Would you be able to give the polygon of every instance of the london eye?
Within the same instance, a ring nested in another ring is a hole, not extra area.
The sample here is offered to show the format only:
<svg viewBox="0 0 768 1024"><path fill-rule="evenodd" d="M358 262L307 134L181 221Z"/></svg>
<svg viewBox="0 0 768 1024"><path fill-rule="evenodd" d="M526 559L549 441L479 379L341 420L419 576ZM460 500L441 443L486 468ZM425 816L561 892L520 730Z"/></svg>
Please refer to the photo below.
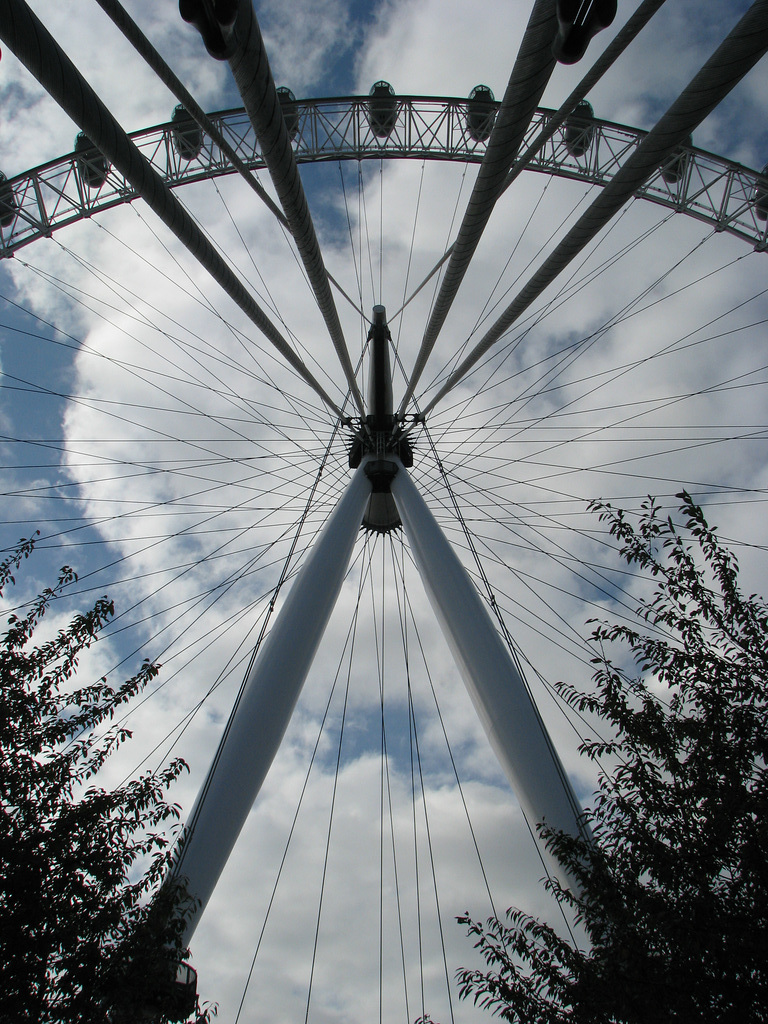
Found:
<svg viewBox="0 0 768 1024"><path fill-rule="evenodd" d="M36 573L67 562L79 571L78 599L109 593L119 613L84 670L123 678L144 655L163 664L156 686L128 714L132 735L106 783L181 754L191 769L175 796L194 827L190 856L204 901L190 943L203 994L219 1001L222 1020L480 1019L478 1010L457 1001L453 971L474 955L453 919L467 909L482 918L514 904L556 920L559 911L538 881L552 869L536 840L536 822L589 804L593 780L577 748L594 723L577 720L552 688L558 678L589 686L588 619L631 615L645 581L622 572L589 500L599 498L635 514L649 494L671 510L684 487L734 546L751 591L764 578L768 473L765 360L768 124L763 54L768 45L768 4L718 4L703 14L673 1L590 5L568 21L569 3L492 4L308 5L305 18L262 4L189 3L167 10L98 0L77 13L6 0L0 4L5 121L0 132L4 547L38 529Z"/></svg>

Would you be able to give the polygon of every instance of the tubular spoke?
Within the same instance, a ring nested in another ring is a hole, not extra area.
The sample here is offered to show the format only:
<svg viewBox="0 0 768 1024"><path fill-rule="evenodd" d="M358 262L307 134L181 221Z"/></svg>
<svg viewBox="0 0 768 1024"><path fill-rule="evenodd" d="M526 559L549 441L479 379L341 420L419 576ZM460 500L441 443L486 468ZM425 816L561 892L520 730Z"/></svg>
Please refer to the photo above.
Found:
<svg viewBox="0 0 768 1024"><path fill-rule="evenodd" d="M350 391L362 416L363 403L334 301L319 245L291 144L289 132L269 64L257 19L250 2L240 4L234 23L220 27L225 43L223 50L214 55L227 58L253 127L322 314L341 364Z"/></svg>
<svg viewBox="0 0 768 1024"><path fill-rule="evenodd" d="M589 243L654 171L665 164L695 128L734 87L768 50L768 1L758 0L750 9L698 74L589 208L493 326L456 369L423 411L426 416L503 335L530 305L559 274Z"/></svg>
<svg viewBox="0 0 768 1024"><path fill-rule="evenodd" d="M336 415L342 416L339 409L226 264L138 150L50 34L22 0L3 0L0 10L0 31L4 40L22 61L112 163L120 168L137 192L250 319Z"/></svg>
<svg viewBox="0 0 768 1024"><path fill-rule="evenodd" d="M451 249L450 260L421 343L414 367L397 414L402 418L409 403L467 270L495 204L502 192L508 171L518 151L555 64L552 47L556 32L555 4L548 0L536 0L501 106L496 117L488 146L456 240Z"/></svg>

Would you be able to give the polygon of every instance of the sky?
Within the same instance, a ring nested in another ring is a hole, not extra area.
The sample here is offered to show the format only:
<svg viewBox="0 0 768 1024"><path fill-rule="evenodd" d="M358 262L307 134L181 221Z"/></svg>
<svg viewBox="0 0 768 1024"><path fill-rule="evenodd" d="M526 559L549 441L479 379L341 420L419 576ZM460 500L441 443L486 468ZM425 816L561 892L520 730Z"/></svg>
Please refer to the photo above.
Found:
<svg viewBox="0 0 768 1024"><path fill-rule="evenodd" d="M81 662L81 676L126 678L145 656L163 663L157 687L127 717L133 737L107 767L105 785L183 755L190 769L170 794L185 817L204 778L286 561L289 581L348 478L345 436L334 434L332 418L150 212L136 202L72 225L0 264L3 548L39 529L38 549L6 607L49 584L58 566L70 563L81 576L71 600L55 607L44 628L52 630L104 592L116 602L115 622ZM436 411L415 439L414 478L476 581L479 576L468 536L503 612L548 728L580 798L589 804L596 769L578 756L580 734L599 725L574 722L550 694L557 679L590 687L589 619L630 616L649 584L623 569L588 501L602 498L635 513L649 494L670 510L682 486L695 496L739 556L745 591L764 591L768 468L765 402L766 256L708 224L635 200ZM203 998L218 1002L222 1019L273 1024L361 1019L475 1021L484 1015L457 999L454 970L475 963L471 944L453 919L467 910L480 919L514 905L564 927L540 881L544 870L521 813L491 752L399 535L362 538L283 746L191 942ZM402 95L466 96L480 82L502 97L530 7L529 1L271 2L255 4L276 80L301 98L365 94L381 78ZM454 238L476 167L414 160L301 168L327 268L366 312L383 302L403 366L412 366L429 309L430 288L393 316ZM595 186L528 173L499 201L417 393L427 400L469 338L476 341L595 194ZM242 181L228 177L184 187L177 193L337 401L343 399L341 370L288 240ZM588 98L604 120L650 129L748 5L671 0ZM175 104L94 3L35 1L31 5L128 131L167 121ZM0 169L8 178L71 151L77 129L3 45L0 61ZM210 59L175 7L141 1L125 6L203 107L213 112L240 105L227 68ZM756 169L768 160L768 73L763 60L694 134L694 146ZM556 69L542 103L555 108L635 6L621 0L615 25L596 39L581 65ZM336 300L354 363L361 357L368 325L344 299Z"/></svg>

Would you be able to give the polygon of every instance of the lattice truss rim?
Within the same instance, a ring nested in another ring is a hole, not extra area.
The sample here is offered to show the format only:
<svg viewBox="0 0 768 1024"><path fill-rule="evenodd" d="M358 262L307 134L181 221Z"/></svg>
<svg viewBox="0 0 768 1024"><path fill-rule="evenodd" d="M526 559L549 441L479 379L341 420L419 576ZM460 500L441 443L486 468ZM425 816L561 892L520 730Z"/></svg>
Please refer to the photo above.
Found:
<svg viewBox="0 0 768 1024"><path fill-rule="evenodd" d="M368 97L297 100L292 108L296 162L413 158L481 163L487 144L468 128L468 100L432 97L397 97L397 117L385 138L373 131L370 121ZM14 177L0 184L0 257L9 257L19 249L78 220L136 199L136 192L114 167L107 168L102 180L92 170L100 155L72 152ZM768 182L762 173L692 146L680 148L673 172L661 168L635 193L642 198L699 219L752 244L759 252L768 248ZM566 122L527 165L529 170L605 186L648 133L642 130L596 118L590 123L591 141L582 156L571 152L565 142ZM177 140L180 122L170 122L133 132L129 136L170 188L237 172L215 143L204 134L199 152L189 160L180 155ZM254 171L265 166L246 112L240 108L217 112L210 117L245 164ZM555 112L541 107L532 119L521 148L524 152Z"/></svg>

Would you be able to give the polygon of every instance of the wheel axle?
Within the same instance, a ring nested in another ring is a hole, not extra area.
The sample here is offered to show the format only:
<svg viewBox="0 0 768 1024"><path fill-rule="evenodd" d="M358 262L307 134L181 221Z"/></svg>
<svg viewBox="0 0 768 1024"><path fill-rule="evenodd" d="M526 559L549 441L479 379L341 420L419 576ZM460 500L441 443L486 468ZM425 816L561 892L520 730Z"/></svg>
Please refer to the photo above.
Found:
<svg viewBox="0 0 768 1024"><path fill-rule="evenodd" d="M390 483L397 470L397 465L386 457L396 455L407 469L413 465L413 451L409 440L403 433L394 413L389 347L391 343L391 334L387 325L385 306L377 305L373 307L373 319L368 335L370 347L370 368L366 418L353 438L349 456L349 468L357 469L364 455L369 454L377 457L366 468L366 474L373 483L373 491L363 518L363 527L371 531L385 533L402 526L390 489Z"/></svg>

